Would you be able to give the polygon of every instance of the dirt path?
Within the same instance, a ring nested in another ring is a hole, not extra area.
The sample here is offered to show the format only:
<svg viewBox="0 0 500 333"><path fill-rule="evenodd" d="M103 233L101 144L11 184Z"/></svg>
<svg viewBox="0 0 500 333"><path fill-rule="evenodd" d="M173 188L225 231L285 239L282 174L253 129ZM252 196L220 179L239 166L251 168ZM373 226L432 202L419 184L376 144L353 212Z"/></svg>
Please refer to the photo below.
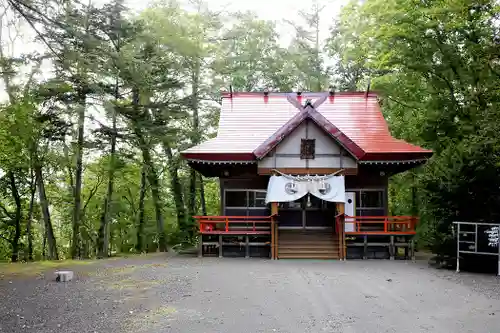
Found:
<svg viewBox="0 0 500 333"><path fill-rule="evenodd" d="M130 260L118 260L97 264L80 273L78 280L66 284L52 282L46 278L17 280L10 283L6 280L0 281L0 332L92 332L135 332L185 332L189 333L222 332L241 333L260 332L413 332L497 332L500 325L500 280L492 276L462 274L458 275L448 271L437 271L420 264L385 261L350 261L344 262L251 260L174 257L168 259L156 256Z"/></svg>

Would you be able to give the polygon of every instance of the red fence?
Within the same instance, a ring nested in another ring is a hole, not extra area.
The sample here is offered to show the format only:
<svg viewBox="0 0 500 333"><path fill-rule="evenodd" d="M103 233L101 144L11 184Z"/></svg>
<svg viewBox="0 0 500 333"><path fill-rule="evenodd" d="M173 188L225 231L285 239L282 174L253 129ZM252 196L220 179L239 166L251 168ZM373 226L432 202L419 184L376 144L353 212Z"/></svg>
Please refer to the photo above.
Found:
<svg viewBox="0 0 500 333"><path fill-rule="evenodd" d="M194 216L199 225L200 234L235 234L246 235L271 234L271 226L274 216Z"/></svg>
<svg viewBox="0 0 500 333"><path fill-rule="evenodd" d="M412 235L416 234L416 226L419 218L408 216L353 216L355 217L344 215L344 222L346 226L346 234L353 235Z"/></svg>

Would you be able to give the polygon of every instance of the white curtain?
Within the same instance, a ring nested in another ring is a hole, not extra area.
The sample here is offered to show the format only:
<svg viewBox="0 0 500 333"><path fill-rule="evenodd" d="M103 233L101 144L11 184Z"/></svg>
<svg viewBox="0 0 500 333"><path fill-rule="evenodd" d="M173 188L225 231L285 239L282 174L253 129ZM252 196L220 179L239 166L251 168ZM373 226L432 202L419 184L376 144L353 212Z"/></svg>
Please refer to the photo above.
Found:
<svg viewBox="0 0 500 333"><path fill-rule="evenodd" d="M316 177L305 178L288 176L271 176L268 185L266 199L266 203L273 202L289 202L297 200L309 193L323 200L331 202L345 202L345 183L344 176Z"/></svg>

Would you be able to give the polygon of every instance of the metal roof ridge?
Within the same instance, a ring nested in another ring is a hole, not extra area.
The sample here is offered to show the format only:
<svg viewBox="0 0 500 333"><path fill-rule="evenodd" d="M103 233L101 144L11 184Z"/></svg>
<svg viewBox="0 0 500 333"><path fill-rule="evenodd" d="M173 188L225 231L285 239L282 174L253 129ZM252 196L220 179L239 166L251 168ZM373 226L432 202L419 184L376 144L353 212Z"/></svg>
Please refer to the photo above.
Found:
<svg viewBox="0 0 500 333"><path fill-rule="evenodd" d="M221 95L222 98L248 97L265 97L264 92L235 92L222 92ZM368 95L368 97L378 97L378 93L374 91L371 91L366 95L366 91L345 91L341 92L335 92L335 97L342 96L357 96L364 97ZM329 92L319 92L305 91L300 93L303 98L308 97L320 97L325 94L329 95ZM266 97L278 97L285 98L291 94L296 94L296 92L291 91L289 92L269 92Z"/></svg>

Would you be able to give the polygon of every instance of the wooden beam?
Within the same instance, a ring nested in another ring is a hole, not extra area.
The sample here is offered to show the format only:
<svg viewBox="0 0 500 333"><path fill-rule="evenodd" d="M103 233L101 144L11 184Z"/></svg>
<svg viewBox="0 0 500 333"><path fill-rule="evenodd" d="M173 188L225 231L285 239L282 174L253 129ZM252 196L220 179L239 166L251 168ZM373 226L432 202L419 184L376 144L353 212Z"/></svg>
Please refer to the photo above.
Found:
<svg viewBox="0 0 500 333"><path fill-rule="evenodd" d="M365 235L364 234L363 243L363 248L364 246L363 253L363 259L367 259L368 251L368 241L367 237L369 236Z"/></svg>
<svg viewBox="0 0 500 333"><path fill-rule="evenodd" d="M390 255L390 260L394 260L395 258L395 252L394 237L392 234L390 237L389 251Z"/></svg>
<svg viewBox="0 0 500 333"><path fill-rule="evenodd" d="M276 259L277 257L277 228L276 217L278 213L278 203L276 202L272 202L271 205L271 213L272 217L271 228L271 259Z"/></svg>
<svg viewBox="0 0 500 333"><path fill-rule="evenodd" d="M271 175L275 173L274 170L277 170L283 173L288 174L306 175L309 174L313 175L318 174L331 174L343 170L345 170L340 174L345 175L358 175L358 168L346 168L342 169L338 168L258 168L258 175Z"/></svg>
<svg viewBox="0 0 500 333"><path fill-rule="evenodd" d="M344 225L345 225L344 221L345 217L344 218L345 210L345 203L336 203L336 206L337 214L340 215L339 231L339 256L341 260L345 260L346 256L346 252L345 233L345 229Z"/></svg>
<svg viewBox="0 0 500 333"><path fill-rule="evenodd" d="M223 247L222 243L223 244L222 238L222 234L220 234L219 237L219 258L222 258L223 256L223 252L222 245Z"/></svg>
<svg viewBox="0 0 500 333"><path fill-rule="evenodd" d="M245 258L249 258L250 256L250 252L249 237L250 236L246 235L245 240Z"/></svg>
<svg viewBox="0 0 500 333"><path fill-rule="evenodd" d="M199 244L198 251L198 257L203 257L203 236L204 235L200 234Z"/></svg>

